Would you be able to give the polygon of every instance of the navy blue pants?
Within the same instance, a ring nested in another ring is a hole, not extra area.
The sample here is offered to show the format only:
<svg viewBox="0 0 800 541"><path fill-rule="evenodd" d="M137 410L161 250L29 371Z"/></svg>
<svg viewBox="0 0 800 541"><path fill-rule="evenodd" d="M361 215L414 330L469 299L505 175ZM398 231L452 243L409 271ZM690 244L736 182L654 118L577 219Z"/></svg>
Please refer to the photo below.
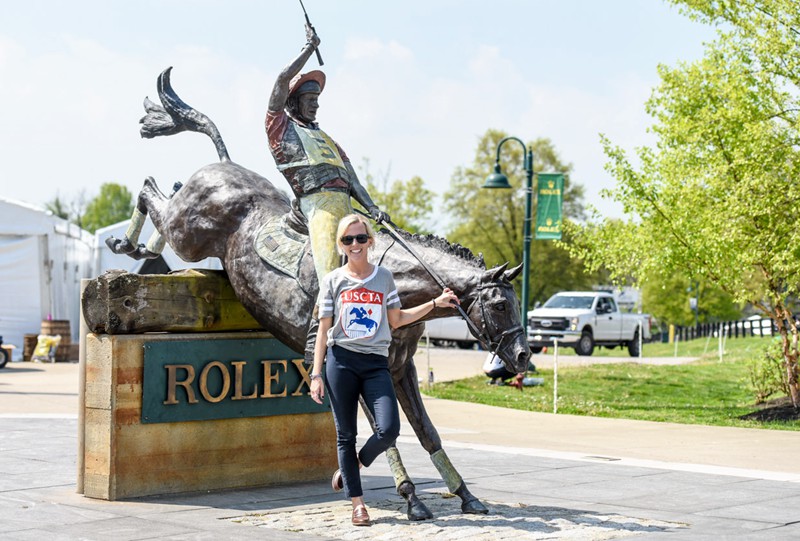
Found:
<svg viewBox="0 0 800 541"><path fill-rule="evenodd" d="M374 460L394 443L399 434L400 424L398 405L388 366L388 360L385 356L353 352L337 346L328 349L326 359L326 386L334 417L337 434L338 460L342 476L345 494L349 498L363 496L358 462L367 468ZM377 424L377 432L373 433L357 454L356 447L358 402L361 395Z"/></svg>

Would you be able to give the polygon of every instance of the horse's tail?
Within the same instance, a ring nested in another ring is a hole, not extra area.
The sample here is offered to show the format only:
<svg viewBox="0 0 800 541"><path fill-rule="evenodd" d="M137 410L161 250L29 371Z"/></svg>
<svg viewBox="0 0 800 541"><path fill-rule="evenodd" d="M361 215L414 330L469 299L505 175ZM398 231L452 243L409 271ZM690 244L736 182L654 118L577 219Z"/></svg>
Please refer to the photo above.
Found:
<svg viewBox="0 0 800 541"><path fill-rule="evenodd" d="M144 107L147 113L140 121L141 126L140 131L141 137L148 138L172 135L184 131L193 131L205 134L210 137L216 148L220 161L231 161L227 149L216 126L207 116L191 107L181 100L172 88L170 82L171 66L160 74L158 80L158 95L163 107L153 102L146 97L144 101Z"/></svg>

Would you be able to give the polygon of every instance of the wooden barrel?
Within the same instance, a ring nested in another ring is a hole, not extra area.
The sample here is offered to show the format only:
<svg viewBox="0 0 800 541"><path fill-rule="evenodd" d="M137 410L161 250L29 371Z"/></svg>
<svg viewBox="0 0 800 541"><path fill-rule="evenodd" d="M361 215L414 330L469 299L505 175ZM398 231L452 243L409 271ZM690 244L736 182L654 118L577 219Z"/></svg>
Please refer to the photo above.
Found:
<svg viewBox="0 0 800 541"><path fill-rule="evenodd" d="M37 334L24 334L23 339L23 361L30 362L34 350L37 344L38 336Z"/></svg>
<svg viewBox="0 0 800 541"><path fill-rule="evenodd" d="M70 360L71 341L70 320L43 320L41 324L41 334L54 336L60 334L61 340L57 349L55 359L57 361L66 361Z"/></svg>
<svg viewBox="0 0 800 541"><path fill-rule="evenodd" d="M50 335L52 336L57 335L61 335L61 344L71 344L71 339L70 320L43 320L41 324L41 334Z"/></svg>

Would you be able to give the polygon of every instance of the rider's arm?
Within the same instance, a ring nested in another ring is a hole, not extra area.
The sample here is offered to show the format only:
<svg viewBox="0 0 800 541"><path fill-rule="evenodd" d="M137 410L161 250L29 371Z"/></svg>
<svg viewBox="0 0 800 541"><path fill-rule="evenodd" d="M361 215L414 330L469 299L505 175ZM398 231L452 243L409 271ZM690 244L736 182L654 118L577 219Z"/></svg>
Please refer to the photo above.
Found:
<svg viewBox="0 0 800 541"><path fill-rule="evenodd" d="M366 189L359 181L354 169L349 161L345 160L345 166L348 171L351 195L356 201L369 211L371 217L379 223L385 221L389 222L391 220L388 214L380 210L371 198Z"/></svg>
<svg viewBox="0 0 800 541"><path fill-rule="evenodd" d="M434 308L451 307L454 303L459 304L457 296L449 288L445 288L440 296L430 301L414 307L405 309L397 308L387 310L387 317L391 328L395 329L415 322L432 311Z"/></svg>
<svg viewBox="0 0 800 541"><path fill-rule="evenodd" d="M273 88L268 107L268 111L282 111L284 108L288 99L289 91L289 84L292 78L298 74L313 53L315 49L320 43L320 39L310 27L306 25L306 32L307 42L297 57L281 71L277 78Z"/></svg>

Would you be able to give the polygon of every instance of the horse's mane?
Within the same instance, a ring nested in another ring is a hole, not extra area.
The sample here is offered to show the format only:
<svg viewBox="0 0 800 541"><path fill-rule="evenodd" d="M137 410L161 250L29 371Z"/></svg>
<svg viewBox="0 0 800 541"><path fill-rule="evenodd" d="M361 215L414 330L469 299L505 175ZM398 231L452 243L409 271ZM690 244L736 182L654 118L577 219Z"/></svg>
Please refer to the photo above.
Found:
<svg viewBox="0 0 800 541"><path fill-rule="evenodd" d="M485 263L482 254L475 256L468 248L456 243L452 243L441 237L430 234L423 235L417 234L413 234L399 228L395 228L395 231L406 240L409 240L422 246L439 250L459 258L472 266L485 271ZM381 229L377 232L391 238L390 234L386 229Z"/></svg>

